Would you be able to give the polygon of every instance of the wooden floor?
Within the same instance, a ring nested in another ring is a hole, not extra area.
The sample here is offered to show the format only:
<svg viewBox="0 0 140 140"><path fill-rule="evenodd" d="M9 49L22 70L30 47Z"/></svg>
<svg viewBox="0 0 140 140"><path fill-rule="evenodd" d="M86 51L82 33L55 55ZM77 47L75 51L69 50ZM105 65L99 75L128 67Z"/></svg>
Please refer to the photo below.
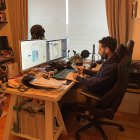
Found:
<svg viewBox="0 0 140 140"><path fill-rule="evenodd" d="M123 132L118 132L120 131L116 128L111 126L105 126L104 129L107 135L109 140L140 140L140 115L137 115L125 113L117 112L114 119L115 120L119 122L124 125L125 131ZM65 122L68 133L68 135L66 136L61 135L59 138L59 140L75 140L75 134L76 130L82 126L85 122L79 123L77 122L75 118L76 118L76 114L74 113L70 113L64 117L65 121ZM81 140L103 140L99 132L94 128L91 128L86 131L82 133L81 134ZM3 138L3 135L6 118L6 116L2 118L0 118L0 140L4 139ZM11 140L26 140L18 137L15 137L11 136L10 139ZM3 109L5 112L8 108L8 103L9 101L7 100Z"/></svg>

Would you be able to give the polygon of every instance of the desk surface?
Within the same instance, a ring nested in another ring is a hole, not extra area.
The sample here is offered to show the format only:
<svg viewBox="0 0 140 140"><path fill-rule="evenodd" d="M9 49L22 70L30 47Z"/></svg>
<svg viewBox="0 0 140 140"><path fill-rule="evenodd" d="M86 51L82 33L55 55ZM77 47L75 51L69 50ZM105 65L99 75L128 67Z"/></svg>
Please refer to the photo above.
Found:
<svg viewBox="0 0 140 140"><path fill-rule="evenodd" d="M45 127L44 133L45 131L45 140L57 140L61 132L64 134L68 134L67 133L64 122L62 118L61 114L57 101L59 101L64 94L76 83L74 82L72 82L68 85L61 85L63 86L59 89L46 90L36 89L31 88L25 92L22 92L16 89L12 88L7 88L4 90L0 89L0 92L3 92L11 94L10 104L9 106L7 118L5 128L3 140L9 140L10 135L11 131L11 127L13 123L13 118L14 114L13 107L16 103L17 99L18 96L22 96L34 98L39 99L41 99L45 101L45 114L44 118L45 122L44 123ZM20 132L18 133L13 133L11 134L25 138L34 140L37 139L32 137L35 137L29 134L21 134ZM54 126L54 119L55 117L57 121L59 126L55 126L55 129Z"/></svg>
<svg viewBox="0 0 140 140"><path fill-rule="evenodd" d="M58 89L50 89L46 90L38 89L29 88L26 92L22 92L16 89L10 88L6 88L5 90L1 89L0 88L0 92L8 93L10 94L14 94L16 95L29 97L34 98L45 100L52 101L59 101L64 94L76 83L74 81L72 82L68 85L62 85L62 87Z"/></svg>

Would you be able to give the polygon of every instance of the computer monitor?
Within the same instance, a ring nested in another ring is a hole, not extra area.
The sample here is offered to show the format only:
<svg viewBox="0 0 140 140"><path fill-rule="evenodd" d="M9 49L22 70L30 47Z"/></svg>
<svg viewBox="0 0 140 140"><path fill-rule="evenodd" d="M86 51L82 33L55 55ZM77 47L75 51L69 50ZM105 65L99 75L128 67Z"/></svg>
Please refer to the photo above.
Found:
<svg viewBox="0 0 140 140"><path fill-rule="evenodd" d="M67 39L60 39L58 40L53 40L47 41L47 60L50 61L62 58L65 58L67 55Z"/></svg>
<svg viewBox="0 0 140 140"><path fill-rule="evenodd" d="M30 69L34 67L42 64L46 62L47 60L47 56L46 45L47 40L43 39L45 40L32 40L20 41L20 48L21 64L21 72L23 72Z"/></svg>
<svg viewBox="0 0 140 140"><path fill-rule="evenodd" d="M8 41L7 36L0 36L0 50L9 50L10 48L9 49L9 45Z"/></svg>

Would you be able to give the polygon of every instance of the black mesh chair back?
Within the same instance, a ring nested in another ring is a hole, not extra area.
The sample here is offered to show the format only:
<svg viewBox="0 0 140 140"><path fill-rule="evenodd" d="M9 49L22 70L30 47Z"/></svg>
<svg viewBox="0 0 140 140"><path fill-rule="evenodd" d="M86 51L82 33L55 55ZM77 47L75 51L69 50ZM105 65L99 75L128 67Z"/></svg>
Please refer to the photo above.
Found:
<svg viewBox="0 0 140 140"><path fill-rule="evenodd" d="M127 88L129 75L130 70L129 70L131 62L133 50L134 45L134 41L133 40L129 40L126 45L126 50L124 45L120 44L118 51L118 55L121 55L120 58L118 66L118 79L116 83L111 90L104 95L102 99L102 107L105 108L109 108L113 110L115 112L116 112L122 100L124 95Z"/></svg>
<svg viewBox="0 0 140 140"><path fill-rule="evenodd" d="M114 115L118 108L122 100L124 95L127 88L129 73L129 69L131 58L132 57L128 54L123 57L118 65L118 79L113 88L108 91L109 92L105 93L103 97L99 98L98 99L98 95L95 94L89 95L89 92L83 94L83 92L80 93L84 95L85 95L87 100L85 101L87 102L86 105L88 105L85 111L87 112L88 110L89 114L90 115L81 115L77 117L80 118L90 121L89 122L89 123L77 130L76 135L76 140L80 140L80 133L91 127L95 126L100 132L104 140L108 140L108 139L102 127L100 126L105 125L110 125L119 127L120 132L121 131L124 131L124 129L122 125L117 122L113 121ZM99 101L99 105L98 103L97 106L92 106L92 104L87 103L90 102L90 98L92 100ZM94 118L92 120L90 116L94 116Z"/></svg>
<svg viewBox="0 0 140 140"><path fill-rule="evenodd" d="M129 67L131 59L130 55L127 55L123 57L118 66L118 79L116 83L111 90L106 93L102 98L102 103L101 103L103 108L106 109L106 108L108 109L112 109L114 112L114 114L117 110L122 100L124 95L127 88L129 73Z"/></svg>

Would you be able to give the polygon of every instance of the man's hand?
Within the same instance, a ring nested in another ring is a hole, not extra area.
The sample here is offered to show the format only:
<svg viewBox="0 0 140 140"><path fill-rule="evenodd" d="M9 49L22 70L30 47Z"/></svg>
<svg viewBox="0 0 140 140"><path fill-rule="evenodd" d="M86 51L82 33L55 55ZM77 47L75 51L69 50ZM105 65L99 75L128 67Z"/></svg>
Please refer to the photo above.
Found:
<svg viewBox="0 0 140 140"><path fill-rule="evenodd" d="M76 66L77 70L78 68L78 73L81 74L83 74L84 67L82 66Z"/></svg>
<svg viewBox="0 0 140 140"><path fill-rule="evenodd" d="M66 77L65 79L74 81L78 82L76 80L76 78L79 74L78 73L70 72Z"/></svg>
<svg viewBox="0 0 140 140"><path fill-rule="evenodd" d="M73 79L75 79L76 81L76 77L79 76L79 73L73 73Z"/></svg>

